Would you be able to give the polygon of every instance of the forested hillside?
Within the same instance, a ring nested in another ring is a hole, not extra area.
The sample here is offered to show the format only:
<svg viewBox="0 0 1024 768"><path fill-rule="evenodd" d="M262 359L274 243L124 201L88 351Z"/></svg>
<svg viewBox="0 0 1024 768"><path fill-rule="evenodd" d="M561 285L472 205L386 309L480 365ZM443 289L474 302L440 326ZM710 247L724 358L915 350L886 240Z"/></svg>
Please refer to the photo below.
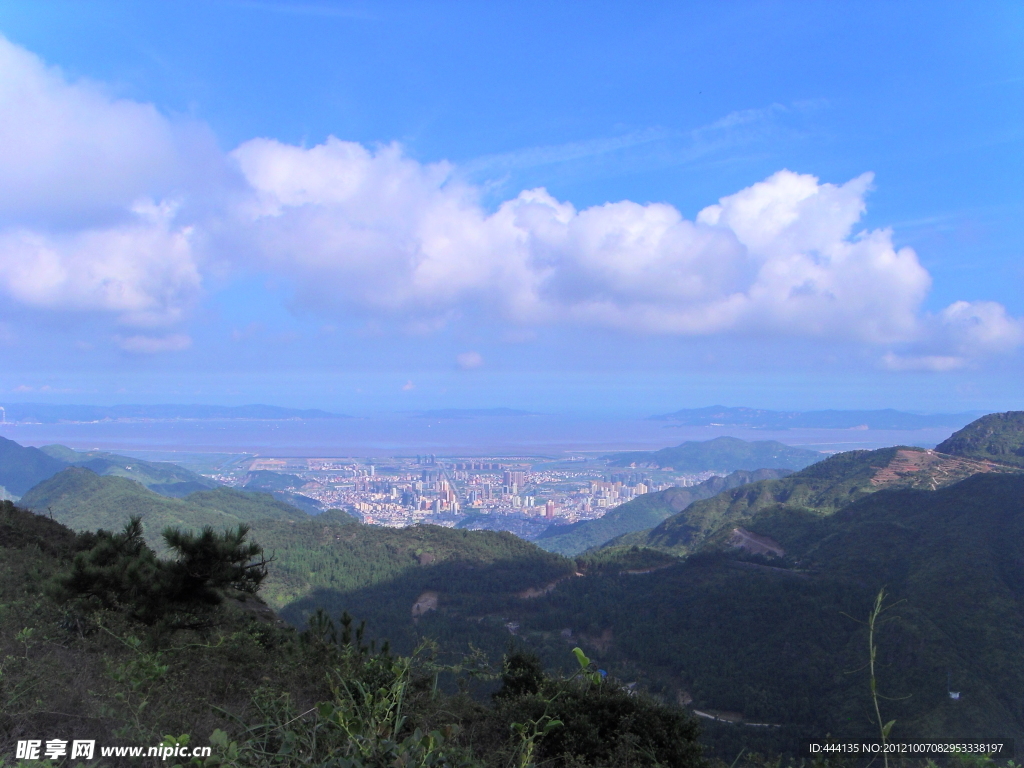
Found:
<svg viewBox="0 0 1024 768"><path fill-rule="evenodd" d="M245 493L226 488L196 492L182 499L165 497L146 488L135 481L120 477L98 475L86 468L73 467L64 470L31 489L19 502L25 508L44 514L76 530L119 529L133 516L139 516L146 526L149 544L160 547L160 532L168 526L197 530L208 524L219 530L245 522L268 518L284 519L309 517L303 512L280 502L265 494Z"/></svg>
<svg viewBox="0 0 1024 768"><path fill-rule="evenodd" d="M740 713L744 721L780 724L779 730L709 724L710 738L734 748L791 749L795 739L824 731L841 738L869 738L872 732L865 621L878 590L886 587L895 620L879 632L880 684L886 720L895 717L900 738L970 737L984 732L1024 737L1024 658L1019 651L1024 639L1024 475L981 474L938 491L886 490L867 497L826 518L785 507L767 507L745 525L750 532L777 541L785 555L766 559L717 541L710 549L672 567L646 573L606 571L563 582L546 597L524 604L513 613L522 637L554 655L567 636L625 679L637 679L671 699L688 700L698 709ZM947 681L962 697L954 702L947 694Z"/></svg>
<svg viewBox="0 0 1024 768"><path fill-rule="evenodd" d="M778 503L826 516L865 496L887 488L918 488L937 489L981 472L1018 472L1015 468L972 459L951 456L918 448L897 447L870 451L854 451L838 454L780 480L769 480L746 485L693 504L681 513L668 518L652 530L623 535L608 542L606 546L647 546L679 554L695 551L709 535L727 526L740 522L760 510Z"/></svg>
<svg viewBox="0 0 1024 768"><path fill-rule="evenodd" d="M987 415L971 423L937 446L936 450L947 454L997 462L1024 468L1024 411L1014 411Z"/></svg>
<svg viewBox="0 0 1024 768"><path fill-rule="evenodd" d="M702 768L695 718L606 679L580 651L574 676L547 676L531 654L512 650L494 667L473 656L443 665L426 646L410 656L396 656L373 641L349 617L318 614L302 634L280 624L254 594L262 566L259 548L245 543L245 532L166 537L177 557L160 562L140 540L136 521L117 534L77 534L56 522L0 502L0 656L4 659L0 690L0 755L14 755L17 741L26 735L89 740L95 744L94 766L189 765L225 768L296 768L309 765L362 767L404 765L494 768L541 763L557 768L591 765L625 766L654 764L685 768ZM109 757L108 749L163 747L163 757ZM213 751L189 761L188 752L197 747ZM18 765L54 765L29 760Z"/></svg>
<svg viewBox="0 0 1024 768"><path fill-rule="evenodd" d="M601 545L622 534L652 528L665 519L683 510L696 501L713 497L722 492L748 483L780 478L791 474L791 470L760 469L755 471L738 470L724 477L716 476L696 485L687 487L675 487L642 495L609 511L601 518L550 528L534 542L543 549L568 556L572 556Z"/></svg>

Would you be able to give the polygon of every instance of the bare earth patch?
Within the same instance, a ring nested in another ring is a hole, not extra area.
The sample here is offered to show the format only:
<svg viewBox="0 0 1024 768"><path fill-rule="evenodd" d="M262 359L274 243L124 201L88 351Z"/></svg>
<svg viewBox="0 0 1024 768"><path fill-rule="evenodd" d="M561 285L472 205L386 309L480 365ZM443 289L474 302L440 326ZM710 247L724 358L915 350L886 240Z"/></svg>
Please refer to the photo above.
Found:
<svg viewBox="0 0 1024 768"><path fill-rule="evenodd" d="M415 620L429 611L437 610L438 605L438 593L434 591L424 591L417 599L414 603L411 610L412 616Z"/></svg>
<svg viewBox="0 0 1024 768"><path fill-rule="evenodd" d="M1013 472L1018 470L988 461L958 457L940 453L933 450L920 450L900 449L886 466L877 468L871 480L872 485L879 488L892 487L908 487L932 490L952 484L975 474L993 472Z"/></svg>
<svg viewBox="0 0 1024 768"><path fill-rule="evenodd" d="M727 541L727 545L746 550L753 554L771 554L781 557L785 555L784 549L773 539L753 533L741 527L733 528L732 533Z"/></svg>

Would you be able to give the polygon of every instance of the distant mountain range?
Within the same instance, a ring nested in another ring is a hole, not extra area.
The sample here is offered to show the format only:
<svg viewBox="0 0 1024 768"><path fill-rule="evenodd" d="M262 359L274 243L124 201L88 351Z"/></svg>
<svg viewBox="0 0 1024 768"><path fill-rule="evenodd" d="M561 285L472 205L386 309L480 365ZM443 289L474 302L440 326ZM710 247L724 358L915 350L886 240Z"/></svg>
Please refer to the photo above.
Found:
<svg viewBox="0 0 1024 768"><path fill-rule="evenodd" d="M914 414L891 409L875 410L830 410L791 412L716 405L702 408L684 409L672 413L653 416L649 419L673 422L683 426L727 426L778 430L794 428L851 429L859 428L900 430L939 427L960 428L981 416L985 412L969 412L950 414Z"/></svg>
<svg viewBox="0 0 1024 768"><path fill-rule="evenodd" d="M3 411L2 421L28 423L92 422L111 420L226 420L237 419L260 420L323 419L352 418L345 415L332 413L317 409L297 409L257 404L240 406L188 405L117 405L113 406L65 405L30 403L13 403L0 406Z"/></svg>
<svg viewBox="0 0 1024 768"><path fill-rule="evenodd" d="M826 455L816 451L791 447L777 441L745 441L737 438L724 436L706 441L687 441L678 446L650 452L638 451L612 454L604 457L611 466L629 466L667 468L680 472L696 473L709 470L727 472L772 468L797 470L824 459Z"/></svg>

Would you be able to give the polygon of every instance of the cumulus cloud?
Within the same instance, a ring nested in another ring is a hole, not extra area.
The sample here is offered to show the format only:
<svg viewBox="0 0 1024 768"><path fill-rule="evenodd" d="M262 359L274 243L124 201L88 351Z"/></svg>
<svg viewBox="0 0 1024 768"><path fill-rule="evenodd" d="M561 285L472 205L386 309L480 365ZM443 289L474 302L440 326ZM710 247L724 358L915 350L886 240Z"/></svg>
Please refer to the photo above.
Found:
<svg viewBox="0 0 1024 768"><path fill-rule="evenodd" d="M394 322L415 333L428 334L453 323L488 321L522 336L548 324L642 334L810 338L867 345L892 369L950 370L987 355L1003 354L1024 344L1024 324L996 303L959 301L932 315L922 310L932 280L911 248L895 248L890 230L860 228L873 178L869 173L837 185L785 169L705 208L691 221L670 204L621 201L579 209L541 189L524 190L492 211L481 203L481 191L446 163L420 163L394 144L371 148L332 137L315 147L297 147L267 138L248 140L224 157L201 125L169 119L151 105L117 97L97 83L70 80L23 49L0 37L0 292L16 304L45 310L99 313L121 325L163 328L160 335L117 336L122 348L142 353L187 348L190 338L175 329L201 297L203 282L213 263L230 265L237 273L266 272L294 286L293 306L322 317L358 317L376 324ZM465 369L483 363L469 351L456 360Z"/></svg>
<svg viewBox="0 0 1024 768"><path fill-rule="evenodd" d="M524 191L491 213L481 208L474 189L453 181L448 165L419 165L392 145L375 150L333 138L308 150L261 138L241 145L233 155L256 194L246 211L264 261L278 269L291 264L302 304L323 311L371 311L401 317L449 319L465 311L483 312L520 324L567 323L644 332L697 335L735 333L841 338L879 344L910 341L920 334L919 308L930 286L930 277L910 248L895 249L889 230L855 232L871 182L870 173L838 186L784 170L707 208L691 222L670 205L615 202L579 211L541 189Z"/></svg>
<svg viewBox="0 0 1024 768"><path fill-rule="evenodd" d="M198 178L196 168L226 164L212 153L207 129L192 123L173 123L151 105L112 96L101 84L71 80L27 51L0 37L0 232L0 292L18 304L44 310L100 313L123 325L150 326L178 323L199 295L201 276L192 227L176 222L179 205L171 200L189 194L189 180Z"/></svg>
<svg viewBox="0 0 1024 768"><path fill-rule="evenodd" d="M55 310L99 311L114 313L123 324L148 326L176 322L198 293L201 279L192 250L190 229L172 227L173 206L141 204L134 208L134 221L116 227L52 234L20 228L0 232L0 288L11 298L27 306Z"/></svg>
<svg viewBox="0 0 1024 768"><path fill-rule="evenodd" d="M0 179L0 221L26 221L65 224L96 216L113 216L139 198L174 194L201 166L214 160L214 144L208 130L197 122L169 122L153 105L115 97L101 84L82 80L73 82L31 53L0 36ZM201 154L205 163L195 162Z"/></svg>

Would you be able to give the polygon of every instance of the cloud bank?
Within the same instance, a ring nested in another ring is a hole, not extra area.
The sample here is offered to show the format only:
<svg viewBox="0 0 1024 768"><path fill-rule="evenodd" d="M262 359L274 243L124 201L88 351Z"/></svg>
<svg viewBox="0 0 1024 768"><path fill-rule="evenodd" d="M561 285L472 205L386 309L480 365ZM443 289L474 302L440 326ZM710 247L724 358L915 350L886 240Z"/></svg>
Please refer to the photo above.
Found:
<svg viewBox="0 0 1024 768"><path fill-rule="evenodd" d="M460 180L451 164L416 162L394 144L371 148L332 137L316 147L297 147L267 138L251 139L223 156L201 124L171 120L150 105L118 98L92 82L72 82L28 52L0 38L0 292L15 304L55 312L90 312L124 328L163 328L162 335L114 333L124 350L153 353L186 349L192 341L183 329L214 263L241 275L258 271L279 275L294 288L293 306L312 315L389 321L422 332L455 323L484 321L520 328L553 325L638 334L803 338L865 345L890 369L950 370L987 356L1004 354L1024 344L1024 323L994 302L957 301L934 315L922 311L932 280L911 248L894 248L892 231L859 229L873 177L868 173L841 184L824 183L813 176L784 170L718 201L689 220L670 204L621 201L579 210L541 188L523 191L491 211L482 205L480 188ZM483 361L460 357L460 367L474 367Z"/></svg>

